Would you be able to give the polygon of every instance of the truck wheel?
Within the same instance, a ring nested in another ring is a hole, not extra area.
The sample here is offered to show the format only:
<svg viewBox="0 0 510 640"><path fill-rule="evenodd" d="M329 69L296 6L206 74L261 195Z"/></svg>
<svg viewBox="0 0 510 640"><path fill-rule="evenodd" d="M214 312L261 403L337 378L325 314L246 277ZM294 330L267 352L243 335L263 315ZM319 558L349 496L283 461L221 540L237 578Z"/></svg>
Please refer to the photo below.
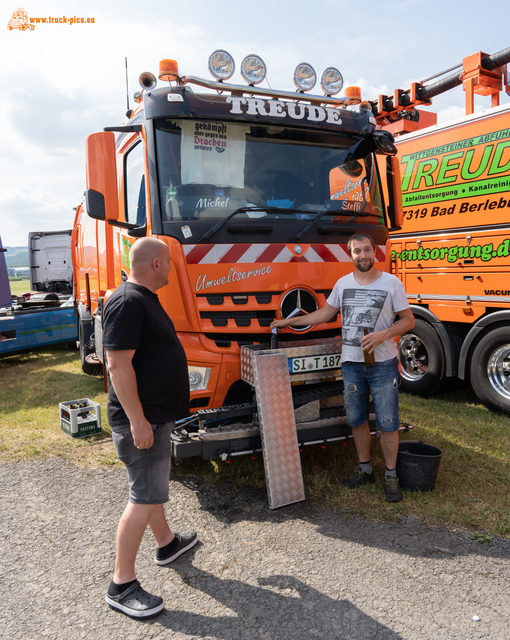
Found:
<svg viewBox="0 0 510 640"><path fill-rule="evenodd" d="M471 361L470 379L472 387L480 401L491 410L504 413L510 415L510 327L500 326L483 336L475 347Z"/></svg>
<svg viewBox="0 0 510 640"><path fill-rule="evenodd" d="M92 350L88 346L87 348L88 339L84 337L84 331L82 322L79 320L79 344L81 364L83 372L88 375L97 376L101 375L103 370L102 364L96 357Z"/></svg>
<svg viewBox="0 0 510 640"><path fill-rule="evenodd" d="M103 369L102 363L96 358L95 354L91 353L84 358L86 359L82 363L82 369L85 374L93 376L98 376L102 375Z"/></svg>
<svg viewBox="0 0 510 640"><path fill-rule="evenodd" d="M425 397L434 395L439 392L445 378L445 358L439 337L433 328L423 320L416 319L414 328L408 333L402 336L399 343L401 364L401 381L400 390L421 395Z"/></svg>

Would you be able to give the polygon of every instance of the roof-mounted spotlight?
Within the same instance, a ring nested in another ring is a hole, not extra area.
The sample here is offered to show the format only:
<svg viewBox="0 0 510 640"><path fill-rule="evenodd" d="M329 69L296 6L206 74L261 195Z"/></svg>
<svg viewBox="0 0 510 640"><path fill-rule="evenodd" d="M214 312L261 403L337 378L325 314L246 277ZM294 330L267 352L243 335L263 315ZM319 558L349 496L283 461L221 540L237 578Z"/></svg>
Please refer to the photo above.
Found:
<svg viewBox="0 0 510 640"><path fill-rule="evenodd" d="M321 78L321 86L326 95L334 95L340 92L343 86L343 79L342 75L339 70L333 67L327 67L323 72Z"/></svg>
<svg viewBox="0 0 510 640"><path fill-rule="evenodd" d="M160 61L159 66L159 71L158 78L163 81L179 81L178 65L176 61L171 59L165 59Z"/></svg>
<svg viewBox="0 0 510 640"><path fill-rule="evenodd" d="M139 81L140 85L144 90L148 91L154 89L157 85L157 80L153 73L147 72L143 72L139 77Z"/></svg>
<svg viewBox="0 0 510 640"><path fill-rule="evenodd" d="M250 85L255 85L260 83L265 79L267 71L264 61L258 55L248 55L243 60L241 64L241 73L246 82Z"/></svg>
<svg viewBox="0 0 510 640"><path fill-rule="evenodd" d="M225 51L220 49L213 52L209 58L208 66L211 73L217 80L221 81L229 79L234 74L235 68L235 64L231 55Z"/></svg>
<svg viewBox="0 0 510 640"><path fill-rule="evenodd" d="M299 90L303 92L310 91L315 86L317 78L316 73L312 66L307 63L301 63L297 65L294 71L293 78L295 84Z"/></svg>

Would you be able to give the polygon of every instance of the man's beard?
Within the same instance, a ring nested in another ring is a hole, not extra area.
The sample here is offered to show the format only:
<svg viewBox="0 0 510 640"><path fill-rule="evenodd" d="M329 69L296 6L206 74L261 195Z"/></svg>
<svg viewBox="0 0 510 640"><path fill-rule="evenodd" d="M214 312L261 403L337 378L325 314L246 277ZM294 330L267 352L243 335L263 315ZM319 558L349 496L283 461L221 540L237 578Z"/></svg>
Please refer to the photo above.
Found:
<svg viewBox="0 0 510 640"><path fill-rule="evenodd" d="M356 260L355 265L358 271L363 272L367 272L371 270L374 265L374 260L370 260L367 262L360 263L362 262Z"/></svg>

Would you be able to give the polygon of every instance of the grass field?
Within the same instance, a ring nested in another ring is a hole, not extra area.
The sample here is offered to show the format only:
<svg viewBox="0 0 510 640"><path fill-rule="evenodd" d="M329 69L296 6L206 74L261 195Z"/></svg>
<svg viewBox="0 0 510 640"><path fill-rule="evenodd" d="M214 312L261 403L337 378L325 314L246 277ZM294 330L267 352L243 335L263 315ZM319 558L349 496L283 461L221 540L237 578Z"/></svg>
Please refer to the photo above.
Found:
<svg viewBox="0 0 510 640"><path fill-rule="evenodd" d="M15 280L9 282L12 295L19 295L30 291L30 280Z"/></svg>
<svg viewBox="0 0 510 640"><path fill-rule="evenodd" d="M340 482L357 463L354 445L333 443L324 448L319 445L305 447L301 457L307 498L319 505L378 520L410 516L454 528L469 527L480 542L488 542L491 535L510 536L510 512L507 505L510 492L510 417L491 413L478 403L471 389L467 386L429 400L401 393L401 421L413 424L414 429L401 437L408 440L419 440L438 447L444 451L435 490L429 493L405 491L403 503L391 505L385 502L381 483L352 492L341 487ZM106 418L106 399L102 379L82 375L78 353L65 347L54 348L0 359L0 460L4 462L52 456L63 457L83 466L121 466L115 455ZM262 488L266 485L261 455L254 460L249 456L236 457L229 463L191 459L174 464L173 477L194 476L207 483L224 483ZM101 435L75 440L62 433L59 424L59 403L84 397L99 402L102 408L103 430ZM385 466L377 440L373 445L373 464L377 477L382 478Z"/></svg>

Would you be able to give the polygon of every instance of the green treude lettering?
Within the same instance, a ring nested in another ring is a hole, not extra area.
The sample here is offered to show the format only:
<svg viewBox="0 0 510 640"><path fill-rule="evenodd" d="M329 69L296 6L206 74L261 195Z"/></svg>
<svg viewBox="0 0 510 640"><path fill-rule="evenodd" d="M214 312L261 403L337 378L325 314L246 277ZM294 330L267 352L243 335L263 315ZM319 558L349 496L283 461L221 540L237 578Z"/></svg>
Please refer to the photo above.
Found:
<svg viewBox="0 0 510 640"><path fill-rule="evenodd" d="M439 164L436 158L424 160L419 162L412 188L414 190L418 189L420 185L422 178L424 179L426 187L430 187L434 186L434 180L431 174L433 174Z"/></svg>
<svg viewBox="0 0 510 640"><path fill-rule="evenodd" d="M461 178L464 180L472 180L479 177L481 175L486 171L494 145L488 145L484 150L483 155L478 168L471 172L471 165L475 150L471 149L466 152L466 157L461 170Z"/></svg>
<svg viewBox="0 0 510 640"><path fill-rule="evenodd" d="M457 174L448 176L445 174L448 172L458 170L460 166L460 162L452 163L453 160L460 158L464 155L464 152L460 152L445 156L444 156L441 163L436 182L436 185L441 185L457 181Z"/></svg>
<svg viewBox="0 0 510 640"><path fill-rule="evenodd" d="M506 171L510 170L510 158L502 167L500 164L504 151L510 147L510 141L506 141L498 144L495 151L488 174L488 176L506 172Z"/></svg>

